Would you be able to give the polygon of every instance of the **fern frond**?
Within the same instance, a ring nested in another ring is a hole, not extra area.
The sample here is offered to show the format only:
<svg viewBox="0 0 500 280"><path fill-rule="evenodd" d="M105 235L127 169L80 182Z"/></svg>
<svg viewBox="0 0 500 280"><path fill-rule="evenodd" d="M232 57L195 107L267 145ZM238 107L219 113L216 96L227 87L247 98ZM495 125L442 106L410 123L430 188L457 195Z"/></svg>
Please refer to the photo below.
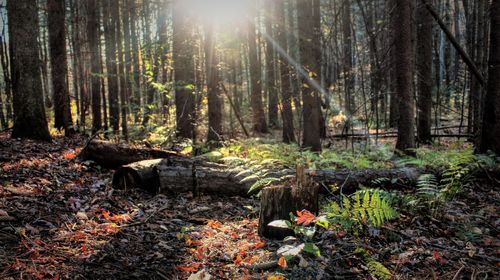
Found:
<svg viewBox="0 0 500 280"><path fill-rule="evenodd" d="M392 274L388 268L386 267L381 263L371 258L368 258L367 265L369 272L378 279L383 280L388 280L392 278Z"/></svg>

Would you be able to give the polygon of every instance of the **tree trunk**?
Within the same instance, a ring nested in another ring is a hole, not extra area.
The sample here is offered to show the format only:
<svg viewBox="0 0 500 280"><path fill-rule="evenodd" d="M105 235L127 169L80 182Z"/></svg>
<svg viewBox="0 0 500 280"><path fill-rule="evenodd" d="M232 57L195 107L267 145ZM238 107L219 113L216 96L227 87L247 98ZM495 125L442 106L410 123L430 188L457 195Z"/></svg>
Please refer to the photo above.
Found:
<svg viewBox="0 0 500 280"><path fill-rule="evenodd" d="M274 47L271 41L267 40L266 49L266 89L268 97L268 112L269 126L273 128L278 127L278 94L276 85L275 64L275 56ZM274 10L279 8L274 4L275 0L269 0L264 2L267 5L265 13L265 27L266 37L269 36L272 38L275 38L273 31L273 25L274 21L273 14Z"/></svg>
<svg viewBox="0 0 500 280"><path fill-rule="evenodd" d="M123 166L116 171L113 177L114 187L121 189L130 187L151 190L161 193L175 193L192 191L225 195L233 195L248 196L250 188L257 180L263 178L241 180L252 174L221 164L211 163L202 158L183 158L167 152L164 156L166 160L147 160L140 162L135 162L129 165ZM354 193L360 186L373 184L373 180L384 178L390 187L397 187L414 186L421 174L432 173L439 175L440 170L428 170L424 168L394 168L392 169L343 170L306 170L305 174L309 176L318 184L342 186L342 193ZM106 162L110 166L117 166L132 159L129 154L134 151L114 147L104 146L99 143L90 145L82 153L82 159L91 159L99 163ZM284 169L267 175L268 177L283 178L282 182L288 182L289 178L296 174L296 170ZM116 155L121 161L108 162L110 157L102 155L108 151L109 155ZM153 152L144 151L143 158L151 158ZM251 194L255 193L260 190L253 190ZM392 184L395 180L399 184ZM327 189L320 190L327 193ZM88 154L95 155L89 158ZM153 186L150 182L156 182Z"/></svg>
<svg viewBox="0 0 500 280"><path fill-rule="evenodd" d="M500 0L493 0L490 9L491 24L490 33L490 50L488 76L488 81L483 118L483 124L481 134L481 139L479 145L479 152L486 152L490 149L500 156L500 71Z"/></svg>
<svg viewBox="0 0 500 280"><path fill-rule="evenodd" d="M314 17L321 16L314 14L313 1L300 1L297 3L298 15L299 37L300 60L307 77L302 77L303 121L303 147L309 148L313 151L321 151L321 139L320 117L319 96L316 79L320 71L319 71L317 55L317 31L314 22Z"/></svg>
<svg viewBox="0 0 500 280"><path fill-rule="evenodd" d="M133 81L131 97L131 107L134 117L134 121L137 123L139 120L139 116L141 105L141 82L140 77L141 73L140 68L140 60L139 55L140 55L138 39L136 23L137 16L136 7L136 0L128 0L128 9L130 13L130 29L132 49L133 73Z"/></svg>
<svg viewBox="0 0 500 280"><path fill-rule="evenodd" d="M96 74L101 72L99 62L100 62L99 41L99 34L100 26L98 16L98 8L95 0L87 0L87 34L90 53L91 75L90 74L91 86L92 120L92 132L95 133L102 128L101 101L100 95L101 89L101 78Z"/></svg>
<svg viewBox="0 0 500 280"><path fill-rule="evenodd" d="M205 62L207 82L208 98L208 125L207 140L208 142L212 141L218 143L222 141L221 134L222 136L222 102L220 94L218 63L217 55L215 45L214 23L210 22L206 28L205 33Z"/></svg>
<svg viewBox="0 0 500 280"><path fill-rule="evenodd" d="M350 0L343 0L343 23L342 27L343 37L343 67L345 98L345 108L346 114L350 119L355 112L354 83L353 73L352 40L351 8L351 4Z"/></svg>
<svg viewBox="0 0 500 280"><path fill-rule="evenodd" d="M417 66L418 96L417 100L418 104L417 114L418 118L417 128L418 140L421 143L428 144L432 142L431 134L432 118L432 60L433 56L432 49L433 44L432 21L433 20L431 15L427 10L424 4L419 2L417 5L417 13L416 17L417 21Z"/></svg>
<svg viewBox="0 0 500 280"><path fill-rule="evenodd" d="M112 4L112 14L116 21L115 23L116 33L116 45L118 57L117 61L118 65L117 69L118 69L119 86L120 94L121 122L122 134L127 141L128 139L127 116L128 115L127 108L128 90L127 75L125 71L125 66L123 52L121 21L120 8L120 3L123 1L114 0Z"/></svg>
<svg viewBox="0 0 500 280"><path fill-rule="evenodd" d="M251 104L253 120L253 130L258 133L266 133L268 132L262 99L262 81L260 64L258 59L256 31L255 16L253 12L249 12L249 22L247 28L248 52L249 59L251 95ZM256 7L250 7L251 11Z"/></svg>
<svg viewBox="0 0 500 280"><path fill-rule="evenodd" d="M293 71L290 66L291 62L287 53L288 47L286 32L285 7L285 0L278 0L275 7L276 15L276 31L277 43L282 49L278 51L279 57L281 87L281 103L282 109L283 131L282 135L284 143L296 142L294 126L292 103L292 92L290 79L291 71Z"/></svg>
<svg viewBox="0 0 500 280"><path fill-rule="evenodd" d="M45 112L43 100L42 82L40 73L39 46L37 41L38 35L38 22L37 5L36 1L28 0L7 1L7 9L9 21L9 38L10 42L12 83L13 89L14 125L12 135L13 138L27 138L41 140L50 141L51 137L49 133Z"/></svg>
<svg viewBox="0 0 500 280"><path fill-rule="evenodd" d="M188 9L183 4L184 0L174 0L173 5L173 55L175 74L175 96L176 112L177 136L182 138L195 139L196 136L195 131L195 80L192 39L192 20L187 16Z"/></svg>
<svg viewBox="0 0 500 280"><path fill-rule="evenodd" d="M409 154L413 154L412 150L415 146L414 119L413 73L413 64L412 27L411 20L413 17L412 9L413 5L412 0L397 0L394 12L395 44L395 59L396 81L396 93L399 99L399 110L398 133L396 148L400 151Z"/></svg>
<svg viewBox="0 0 500 280"><path fill-rule="evenodd" d="M119 110L118 86L119 86L117 61L116 46L116 22L120 19L113 18L113 3L117 0L104 0L103 4L104 9L103 10L104 18L103 16L106 53L106 64L108 84L109 122L111 127L115 133L118 133L120 127Z"/></svg>
<svg viewBox="0 0 500 280"><path fill-rule="evenodd" d="M51 72L53 85L54 115L55 118L54 127L59 130L64 129L66 136L68 136L74 133L70 104L67 80L66 34L65 21L65 0L47 0L48 20L48 26L50 53Z"/></svg>

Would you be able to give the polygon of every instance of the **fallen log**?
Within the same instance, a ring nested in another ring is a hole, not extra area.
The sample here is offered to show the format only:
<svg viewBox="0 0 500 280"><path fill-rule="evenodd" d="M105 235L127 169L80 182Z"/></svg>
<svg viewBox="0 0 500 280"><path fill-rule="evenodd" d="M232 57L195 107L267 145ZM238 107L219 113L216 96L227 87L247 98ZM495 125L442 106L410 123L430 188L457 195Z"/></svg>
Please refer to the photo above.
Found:
<svg viewBox="0 0 500 280"><path fill-rule="evenodd" d="M83 148L78 157L83 160L91 160L104 167L109 168L117 168L121 166L145 160L171 158L173 157L178 158L182 158L183 156L175 152L146 148L137 148L116 144L110 142L98 140L92 140Z"/></svg>
<svg viewBox="0 0 500 280"><path fill-rule="evenodd" d="M203 193L212 193L231 196L235 195L248 196L249 189L258 179L241 181L250 174L242 174L241 170L235 169L222 164L212 163L200 158L172 158L166 159L148 160L134 163L121 167L113 175L113 186L118 189L141 188L152 192L165 194L186 192ZM377 179L391 185L401 188L405 186L414 186L420 175L427 173L439 173L439 171L418 168L409 167L405 168L374 169L360 170L306 170L305 174L313 179L316 183L324 186L321 190L328 193L330 186L335 185L345 193L351 193L357 190L360 185L369 186L373 185L373 181ZM296 170L286 169L267 176L278 178L289 178L295 175Z"/></svg>

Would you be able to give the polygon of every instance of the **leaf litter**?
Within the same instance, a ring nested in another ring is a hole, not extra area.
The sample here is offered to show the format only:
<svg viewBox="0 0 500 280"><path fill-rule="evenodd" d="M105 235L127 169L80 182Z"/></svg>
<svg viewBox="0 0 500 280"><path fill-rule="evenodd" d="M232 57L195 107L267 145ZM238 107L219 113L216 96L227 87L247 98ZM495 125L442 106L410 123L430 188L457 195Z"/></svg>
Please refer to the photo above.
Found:
<svg viewBox="0 0 500 280"><path fill-rule="evenodd" d="M284 247L285 242L261 239L257 232L259 204L256 199L236 197L201 196L195 197L191 194L154 196L139 190L119 191L110 187L111 171L102 169L89 162L79 162L77 155L84 142L82 138L67 139L58 137L50 144L8 138L8 134L0 133L0 279L34 279L220 279L377 279L370 271L370 266L362 256L356 253L356 248L364 248L371 258L388 267L395 279L499 279L500 255L499 227L500 223L498 186L479 180L467 194L447 204L443 220L403 212L401 219L386 226L370 238L359 238L341 231L319 230L315 241L321 252L321 257L301 256L292 262L277 254L278 249ZM301 223L308 224L312 221L309 213L298 217Z"/></svg>

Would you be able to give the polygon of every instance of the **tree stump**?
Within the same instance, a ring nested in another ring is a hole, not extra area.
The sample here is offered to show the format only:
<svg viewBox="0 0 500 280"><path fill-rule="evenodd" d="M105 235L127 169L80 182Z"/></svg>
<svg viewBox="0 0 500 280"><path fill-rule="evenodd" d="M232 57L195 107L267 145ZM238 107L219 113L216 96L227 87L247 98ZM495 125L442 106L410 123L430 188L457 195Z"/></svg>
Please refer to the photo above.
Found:
<svg viewBox="0 0 500 280"><path fill-rule="evenodd" d="M264 237L274 239L281 239L294 234L292 230L267 226L269 223L276 220L290 220L290 213L296 215L296 211L308 210L312 213L317 214L319 210L318 200L319 196L319 185L314 182L311 177L307 175L303 167L297 167L297 173L296 186L276 186L264 188L261 194L261 206L259 220L259 234Z"/></svg>

